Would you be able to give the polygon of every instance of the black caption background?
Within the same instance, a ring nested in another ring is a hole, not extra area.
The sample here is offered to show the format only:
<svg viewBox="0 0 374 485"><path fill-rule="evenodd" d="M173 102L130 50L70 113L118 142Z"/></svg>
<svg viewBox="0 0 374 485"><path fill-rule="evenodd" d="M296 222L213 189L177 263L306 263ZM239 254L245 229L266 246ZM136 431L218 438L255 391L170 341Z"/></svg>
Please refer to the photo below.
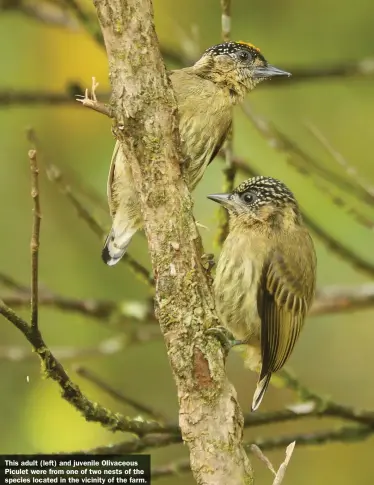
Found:
<svg viewBox="0 0 374 485"><path fill-rule="evenodd" d="M131 484L151 485L150 468L150 455L89 455L85 454L67 455L41 455L0 455L0 485L32 484L68 484L87 485L98 484L105 485L120 484L133 485Z"/></svg>

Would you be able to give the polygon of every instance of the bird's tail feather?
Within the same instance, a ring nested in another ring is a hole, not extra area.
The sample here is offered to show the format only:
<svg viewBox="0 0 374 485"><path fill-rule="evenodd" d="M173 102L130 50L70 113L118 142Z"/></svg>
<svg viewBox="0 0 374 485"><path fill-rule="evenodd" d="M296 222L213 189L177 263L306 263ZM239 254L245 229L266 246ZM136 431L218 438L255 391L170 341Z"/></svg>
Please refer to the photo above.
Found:
<svg viewBox="0 0 374 485"><path fill-rule="evenodd" d="M137 229L135 228L129 228L120 232L121 233L116 232L113 227L112 228L106 239L105 244L102 251L102 258L105 263L110 266L117 264L125 253L130 242Z"/></svg>
<svg viewBox="0 0 374 485"><path fill-rule="evenodd" d="M251 410L253 411L257 410L260 405L266 391L271 378L271 374L269 373L270 374L266 374L263 378L258 381L255 392L253 398Z"/></svg>

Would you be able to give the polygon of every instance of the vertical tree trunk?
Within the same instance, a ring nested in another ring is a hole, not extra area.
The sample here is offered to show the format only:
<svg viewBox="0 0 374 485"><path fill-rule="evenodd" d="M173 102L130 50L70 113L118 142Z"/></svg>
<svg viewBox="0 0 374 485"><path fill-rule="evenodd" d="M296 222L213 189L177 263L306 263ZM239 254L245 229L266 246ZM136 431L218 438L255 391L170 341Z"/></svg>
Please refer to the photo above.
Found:
<svg viewBox="0 0 374 485"><path fill-rule="evenodd" d="M205 329L216 323L213 299L208 276L201 263L201 242L193 219L191 198L180 173L180 156L177 109L174 97L159 50L157 37L154 28L151 0L94 0L102 30L108 55L116 136L120 141L127 161L131 166L135 183L139 194L156 284L156 312L165 340L170 362L177 386L180 408L180 424L184 440L189 446L192 470L198 484L209 485L253 484L251 465L242 445L242 414L237 402L235 390L226 378L223 359L219 343L204 335Z"/></svg>

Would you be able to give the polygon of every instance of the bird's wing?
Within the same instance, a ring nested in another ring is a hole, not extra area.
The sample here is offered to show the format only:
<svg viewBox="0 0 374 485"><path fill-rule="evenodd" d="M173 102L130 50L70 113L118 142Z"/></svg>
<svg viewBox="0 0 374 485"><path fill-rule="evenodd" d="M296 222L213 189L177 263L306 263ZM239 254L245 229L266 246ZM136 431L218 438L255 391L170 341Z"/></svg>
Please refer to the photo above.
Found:
<svg viewBox="0 0 374 485"><path fill-rule="evenodd" d="M315 279L313 260L307 257L303 250L309 250L309 240L306 245L299 247L300 254L294 254L290 252L274 251L268 260L264 264L260 281L257 302L259 316L261 320L261 342L262 364L260 379L270 373L275 372L281 368L289 357L293 349L303 325L304 320L313 296ZM314 259L314 250L312 244L310 256Z"/></svg>
<svg viewBox="0 0 374 485"><path fill-rule="evenodd" d="M115 198L113 192L113 187L115 171L116 161L120 151L120 144L118 140L116 142L112 156L108 177L107 184L107 195L108 201L111 217L114 217L117 209L117 205L115 202Z"/></svg>
<svg viewBox="0 0 374 485"><path fill-rule="evenodd" d="M232 125L232 124L231 120L227 130L228 131L223 132L221 137L218 141L218 142L213 151L210 159L208 164L210 164L215 158L223 146L224 143L227 137L230 132Z"/></svg>

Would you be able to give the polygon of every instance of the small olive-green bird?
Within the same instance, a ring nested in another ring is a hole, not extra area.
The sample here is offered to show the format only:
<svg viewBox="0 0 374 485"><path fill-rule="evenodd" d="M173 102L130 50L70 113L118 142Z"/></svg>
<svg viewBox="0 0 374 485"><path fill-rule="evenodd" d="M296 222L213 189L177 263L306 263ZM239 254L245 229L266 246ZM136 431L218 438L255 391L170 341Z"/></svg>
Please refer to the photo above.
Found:
<svg viewBox="0 0 374 485"><path fill-rule="evenodd" d="M313 242L307 229L304 225L298 204L292 192L280 181L269 177L257 176L242 183L230 194L214 194L207 197L223 205L229 212L230 223L229 232L222 249L217 266L214 287L217 312L223 326L208 331L217 335L228 348L234 345L246 344L246 365L252 370L260 373L252 404L252 412L258 408L266 391L272 374L280 370L291 354L304 323L305 318L314 296L316 280L316 257Z"/></svg>
<svg viewBox="0 0 374 485"><path fill-rule="evenodd" d="M247 92L251 91L260 82L271 77L290 74L270 65L257 48L250 44L242 42L228 42L208 48L194 66L174 71L169 73L177 101L179 114L179 125L182 147L184 176L191 192L201 179L207 166L214 158L222 146L230 130L232 118L232 107L243 99ZM107 187L109 206L112 219L112 227L102 252L102 258L107 265L115 265L126 251L132 237L143 225L137 194L134 185L131 170L123 154L118 141L113 153Z"/></svg>

